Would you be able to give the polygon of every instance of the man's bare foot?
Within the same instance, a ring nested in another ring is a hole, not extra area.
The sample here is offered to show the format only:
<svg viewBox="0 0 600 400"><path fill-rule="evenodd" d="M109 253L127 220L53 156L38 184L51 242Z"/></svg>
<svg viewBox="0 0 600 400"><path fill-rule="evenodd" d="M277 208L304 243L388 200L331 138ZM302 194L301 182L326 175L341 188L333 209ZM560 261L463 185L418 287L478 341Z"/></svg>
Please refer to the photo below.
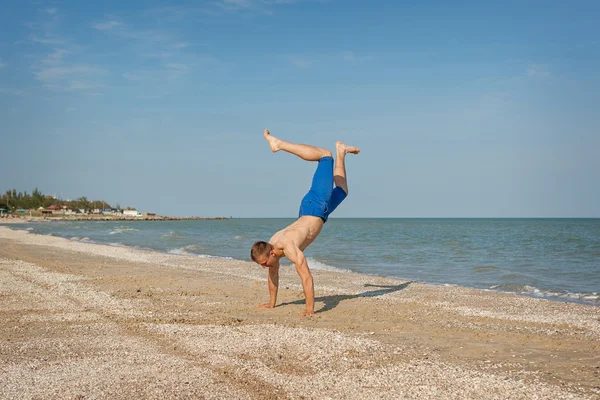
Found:
<svg viewBox="0 0 600 400"><path fill-rule="evenodd" d="M348 146L343 143L344 142L338 141L336 144L337 153L340 155L344 155L348 153L357 154L360 152L360 149L356 147L352 146Z"/></svg>
<svg viewBox="0 0 600 400"><path fill-rule="evenodd" d="M300 316L307 317L311 317L316 316L315 312L313 311L308 311L301 313Z"/></svg>
<svg viewBox="0 0 600 400"><path fill-rule="evenodd" d="M264 129L264 135L265 139L269 142L272 152L276 152L280 150L279 144L281 140L271 135L268 129Z"/></svg>

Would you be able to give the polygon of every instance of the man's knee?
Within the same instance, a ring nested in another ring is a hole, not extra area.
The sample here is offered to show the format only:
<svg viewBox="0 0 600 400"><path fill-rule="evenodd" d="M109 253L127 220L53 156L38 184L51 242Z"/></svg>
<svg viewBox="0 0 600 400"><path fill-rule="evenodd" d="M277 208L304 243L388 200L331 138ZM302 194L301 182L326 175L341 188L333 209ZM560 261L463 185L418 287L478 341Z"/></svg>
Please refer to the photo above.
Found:
<svg viewBox="0 0 600 400"><path fill-rule="evenodd" d="M321 158L326 157L332 157L332 153L331 151L327 149L321 148L321 152L322 152Z"/></svg>

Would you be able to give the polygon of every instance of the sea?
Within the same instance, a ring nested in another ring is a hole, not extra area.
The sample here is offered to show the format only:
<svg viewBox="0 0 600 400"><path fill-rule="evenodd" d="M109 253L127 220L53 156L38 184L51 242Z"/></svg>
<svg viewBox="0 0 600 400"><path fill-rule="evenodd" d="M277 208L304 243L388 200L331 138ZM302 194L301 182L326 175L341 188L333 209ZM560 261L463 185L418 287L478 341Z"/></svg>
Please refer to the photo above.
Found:
<svg viewBox="0 0 600 400"><path fill-rule="evenodd" d="M410 280L439 285L455 285L486 290L507 292L559 301L567 301L600 306L600 219L470 219L330 218L317 240L305 251L310 269L352 272ZM16 229L25 229L35 233L62 237L75 241L127 247L166 253L202 257L212 257L250 261L250 247L256 240L269 240L273 233L292 223L293 219L232 219L222 220L130 221L75 221L43 222L12 226Z"/></svg>

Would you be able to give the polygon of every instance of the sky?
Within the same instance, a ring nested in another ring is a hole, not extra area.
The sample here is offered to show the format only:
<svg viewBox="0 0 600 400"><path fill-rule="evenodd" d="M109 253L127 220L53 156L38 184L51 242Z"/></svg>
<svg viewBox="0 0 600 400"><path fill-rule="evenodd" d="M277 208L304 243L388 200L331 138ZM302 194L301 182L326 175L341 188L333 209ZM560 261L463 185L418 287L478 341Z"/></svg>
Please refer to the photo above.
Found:
<svg viewBox="0 0 600 400"><path fill-rule="evenodd" d="M283 152L272 154L262 134L264 128L285 140L333 149L337 140L359 147L361 154L346 156L349 196L331 217L600 217L600 1L373 1L343 0L75 1L7 1L0 2L0 192L38 190L67 200L85 196L168 216L296 217L300 201L309 187L316 165Z"/></svg>

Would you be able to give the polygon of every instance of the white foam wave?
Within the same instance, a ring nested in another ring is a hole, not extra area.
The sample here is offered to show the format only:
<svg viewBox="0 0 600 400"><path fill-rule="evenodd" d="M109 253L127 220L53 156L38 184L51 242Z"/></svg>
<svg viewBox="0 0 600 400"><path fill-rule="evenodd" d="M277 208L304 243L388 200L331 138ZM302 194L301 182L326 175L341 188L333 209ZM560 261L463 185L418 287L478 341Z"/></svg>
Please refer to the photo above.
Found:
<svg viewBox="0 0 600 400"><path fill-rule="evenodd" d="M134 228L121 227L117 228L116 228L108 233L111 235L116 234L120 234L131 231L139 231L139 229Z"/></svg>
<svg viewBox="0 0 600 400"><path fill-rule="evenodd" d="M83 242L88 243L92 241L87 237L80 237L76 236L69 239L71 240L81 242Z"/></svg>
<svg viewBox="0 0 600 400"><path fill-rule="evenodd" d="M169 231L169 233L163 234L161 237L161 238L166 239L175 239L184 238L185 236L184 234L178 233L174 231Z"/></svg>
<svg viewBox="0 0 600 400"><path fill-rule="evenodd" d="M199 250L201 247L197 245L190 245L184 247L172 249L168 251L169 254L189 256L193 256L203 258L212 258L232 260L232 257L223 257L215 256L204 254L198 254L193 251L195 250Z"/></svg>
<svg viewBox="0 0 600 400"><path fill-rule="evenodd" d="M528 285L524 285L521 289L514 289L508 291L514 291L518 293L541 298L553 298L555 299L583 301L595 303L600 302L600 293L596 292L580 293L575 293L564 291L559 292L557 291L540 289L536 287ZM502 285L495 285L489 288L504 291Z"/></svg>
<svg viewBox="0 0 600 400"><path fill-rule="evenodd" d="M195 255L184 247L182 248L172 249L168 251L169 254L180 255Z"/></svg>
<svg viewBox="0 0 600 400"><path fill-rule="evenodd" d="M350 270L337 267L326 264L319 261L315 259L309 257L308 256L307 261L308 264L311 269L320 270L332 271L341 272L351 272Z"/></svg>

